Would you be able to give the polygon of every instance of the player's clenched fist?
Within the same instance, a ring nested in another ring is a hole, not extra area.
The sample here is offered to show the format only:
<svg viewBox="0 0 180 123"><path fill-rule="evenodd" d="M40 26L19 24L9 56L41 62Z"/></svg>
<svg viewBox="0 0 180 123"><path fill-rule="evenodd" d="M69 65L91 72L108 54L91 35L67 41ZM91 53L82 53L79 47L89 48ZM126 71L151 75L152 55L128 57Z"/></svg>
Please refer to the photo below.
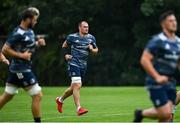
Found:
<svg viewBox="0 0 180 123"><path fill-rule="evenodd" d="M93 48L94 47L90 44L89 43L88 47L91 52L92 52Z"/></svg>
<svg viewBox="0 0 180 123"><path fill-rule="evenodd" d="M156 78L156 82L158 82L160 84L167 83L168 81L168 77L163 75L161 75Z"/></svg>
<svg viewBox="0 0 180 123"><path fill-rule="evenodd" d="M27 50L28 51L23 52L25 53L20 53L20 58L24 59L29 61L31 59L32 53Z"/></svg>
<svg viewBox="0 0 180 123"><path fill-rule="evenodd" d="M37 45L40 46L45 46L46 44L45 40L42 38L41 38L37 40Z"/></svg>
<svg viewBox="0 0 180 123"><path fill-rule="evenodd" d="M68 61L72 59L72 55L66 54L65 56L65 60Z"/></svg>

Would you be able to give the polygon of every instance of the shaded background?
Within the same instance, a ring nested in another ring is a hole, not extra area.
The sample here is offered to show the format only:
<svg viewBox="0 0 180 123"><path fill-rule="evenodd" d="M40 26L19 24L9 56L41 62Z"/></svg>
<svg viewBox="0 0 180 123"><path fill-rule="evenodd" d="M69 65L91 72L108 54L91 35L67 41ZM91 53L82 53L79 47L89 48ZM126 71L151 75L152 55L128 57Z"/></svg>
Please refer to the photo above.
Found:
<svg viewBox="0 0 180 123"><path fill-rule="evenodd" d="M40 18L35 30L35 34L47 34L50 36L46 39L47 43L47 46L37 50L37 52L34 59L33 70L36 74L41 84L46 86L69 85L68 76L66 70L66 63L61 55L61 46L66 36L77 31L77 23L81 20L88 20L90 27L90 33L96 37L98 46L100 51L98 55L89 57L88 71L84 85L93 86L106 86L129 85L144 85L144 72L140 66L139 62L140 56L144 47L151 35L160 32L160 29L158 19L159 15L166 10L174 10L176 14L178 22L180 18L180 0L107 0L36 0L1 0L0 9L0 44L4 43L8 35L19 23L19 13L24 9L31 6L37 7L40 11ZM4 85L8 74L8 67L3 64L0 64L0 85Z"/></svg>

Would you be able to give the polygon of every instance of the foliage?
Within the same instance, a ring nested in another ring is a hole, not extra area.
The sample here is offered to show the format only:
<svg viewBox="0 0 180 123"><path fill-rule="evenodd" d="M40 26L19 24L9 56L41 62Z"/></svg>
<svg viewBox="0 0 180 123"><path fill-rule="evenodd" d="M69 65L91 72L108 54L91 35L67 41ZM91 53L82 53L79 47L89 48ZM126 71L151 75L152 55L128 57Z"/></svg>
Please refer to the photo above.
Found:
<svg viewBox="0 0 180 123"><path fill-rule="evenodd" d="M23 9L29 6L34 6L38 8L41 14L38 25L35 29L36 34L48 34L47 43L47 47L38 50L35 57L33 68L41 84L46 85L68 85L68 78L66 70L66 64L61 54L61 45L67 35L77 31L77 23L81 20L87 20L90 25L90 32L96 37L98 46L100 50L99 54L95 56L90 55L87 76L84 85L137 85L142 85L144 82L144 73L139 64L139 58L144 47L151 35L160 32L160 29L158 19L159 15L164 11L170 9L174 10L178 19L180 18L180 0L173 1L171 0L124 0L114 0L112 1L106 0L55 0L51 1L47 0L1 0L0 9L0 35L6 35L10 33L14 27L18 25L19 20L18 15ZM5 81L8 73L6 66L0 64L1 69L0 78Z"/></svg>

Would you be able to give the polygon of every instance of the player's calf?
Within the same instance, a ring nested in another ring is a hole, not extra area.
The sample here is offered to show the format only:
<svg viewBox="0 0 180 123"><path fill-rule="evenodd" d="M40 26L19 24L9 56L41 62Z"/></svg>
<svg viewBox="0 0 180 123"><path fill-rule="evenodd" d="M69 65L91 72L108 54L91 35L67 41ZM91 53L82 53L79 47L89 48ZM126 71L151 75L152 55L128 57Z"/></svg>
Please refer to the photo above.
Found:
<svg viewBox="0 0 180 123"><path fill-rule="evenodd" d="M41 118L40 107L41 103L40 105L42 97L42 92L41 92L37 94L32 96L32 112L34 119L35 122L41 122Z"/></svg>
<svg viewBox="0 0 180 123"><path fill-rule="evenodd" d="M73 83L72 86L73 92L73 96L75 104L77 108L77 111L81 108L80 103L80 92L81 84L79 83Z"/></svg>
<svg viewBox="0 0 180 123"><path fill-rule="evenodd" d="M69 88L65 90L64 94L60 97L60 101L62 102L67 98L73 94L73 90L72 87L69 87Z"/></svg>
<svg viewBox="0 0 180 123"><path fill-rule="evenodd" d="M41 109L40 111L41 104L41 100L43 95L41 91L41 88L38 84L37 82L36 84L26 87L25 90L27 90L27 91L32 98L32 112L34 119L35 122L41 122Z"/></svg>
<svg viewBox="0 0 180 123"><path fill-rule="evenodd" d="M5 92L0 96L0 109L13 98L14 95L9 94Z"/></svg>
<svg viewBox="0 0 180 123"><path fill-rule="evenodd" d="M6 84L5 91L0 97L0 109L8 102L12 99L14 95L18 93L18 87L12 85Z"/></svg>

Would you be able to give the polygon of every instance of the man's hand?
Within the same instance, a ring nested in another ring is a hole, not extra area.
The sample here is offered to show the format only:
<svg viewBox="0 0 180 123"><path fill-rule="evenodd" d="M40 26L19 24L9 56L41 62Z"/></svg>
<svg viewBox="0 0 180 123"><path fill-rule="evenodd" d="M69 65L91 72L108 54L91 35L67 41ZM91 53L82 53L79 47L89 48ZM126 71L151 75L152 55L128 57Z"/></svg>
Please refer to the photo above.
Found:
<svg viewBox="0 0 180 123"><path fill-rule="evenodd" d="M93 47L90 43L88 46L88 47L91 52L93 51Z"/></svg>
<svg viewBox="0 0 180 123"><path fill-rule="evenodd" d="M142 58L141 56L141 61L140 62L143 67L148 74L153 78L154 78L157 83L162 84L168 83L169 79L168 77L164 75L160 75L156 70L153 65L152 61L154 57L149 51L145 50L143 53Z"/></svg>
<svg viewBox="0 0 180 123"><path fill-rule="evenodd" d="M5 58L6 59L2 59L2 62L8 65L10 64L9 60Z"/></svg>
<svg viewBox="0 0 180 123"><path fill-rule="evenodd" d="M90 52L94 54L97 54L98 52L98 48L97 47L95 48L94 49L92 44L89 44L88 47Z"/></svg>
<svg viewBox="0 0 180 123"><path fill-rule="evenodd" d="M10 63L8 59L3 55L5 54L0 53L0 61L1 61L6 64L9 65Z"/></svg>
<svg viewBox="0 0 180 123"><path fill-rule="evenodd" d="M72 59L72 55L66 54L65 56L65 60L68 61Z"/></svg>
<svg viewBox="0 0 180 123"><path fill-rule="evenodd" d="M155 80L157 83L162 84L167 83L169 79L167 76L161 75L157 77L156 76Z"/></svg>
<svg viewBox="0 0 180 123"><path fill-rule="evenodd" d="M39 38L36 42L37 46L45 46L46 44L45 40L43 38Z"/></svg>
<svg viewBox="0 0 180 123"><path fill-rule="evenodd" d="M23 52L25 53L20 53L19 57L20 55L20 59L21 58L29 61L31 59L32 53L27 50L28 51Z"/></svg>

